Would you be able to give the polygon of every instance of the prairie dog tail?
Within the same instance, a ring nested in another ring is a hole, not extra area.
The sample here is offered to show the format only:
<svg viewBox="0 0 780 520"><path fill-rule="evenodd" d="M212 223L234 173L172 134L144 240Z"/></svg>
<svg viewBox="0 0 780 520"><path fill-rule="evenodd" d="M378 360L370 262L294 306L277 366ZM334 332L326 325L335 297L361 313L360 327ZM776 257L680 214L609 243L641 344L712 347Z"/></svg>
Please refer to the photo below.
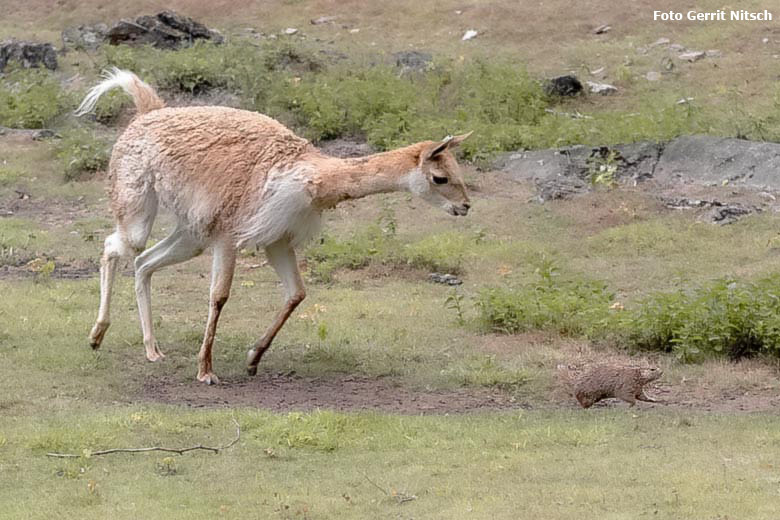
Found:
<svg viewBox="0 0 780 520"><path fill-rule="evenodd" d="M80 116L93 110L99 98L111 89L119 87L131 96L139 115L165 107L165 103L151 86L144 82L132 72L113 67L110 71L104 71L103 76L104 80L90 90L74 114Z"/></svg>

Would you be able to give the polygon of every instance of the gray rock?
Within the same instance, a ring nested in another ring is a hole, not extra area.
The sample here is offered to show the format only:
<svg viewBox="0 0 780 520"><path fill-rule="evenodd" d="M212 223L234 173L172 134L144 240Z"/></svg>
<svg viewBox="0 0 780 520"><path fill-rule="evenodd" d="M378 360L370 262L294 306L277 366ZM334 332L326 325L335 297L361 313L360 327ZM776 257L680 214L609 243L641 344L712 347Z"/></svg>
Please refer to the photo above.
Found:
<svg viewBox="0 0 780 520"><path fill-rule="evenodd" d="M656 143L641 142L632 144L593 148L582 146L573 146L560 149L519 152L504 155L495 162L494 167L518 182L529 181L536 185L540 201L570 198L574 194L587 192L592 189L591 177L597 164L612 161L618 167L615 176L617 181L636 184L652 177L662 146Z"/></svg>
<svg viewBox="0 0 780 520"><path fill-rule="evenodd" d="M317 18L309 21L313 25L317 25L333 23L339 18L336 16L321 16Z"/></svg>
<svg viewBox="0 0 780 520"><path fill-rule="evenodd" d="M463 283L460 279L455 276L451 274L431 273L429 276L429 280L433 282L453 286L461 285Z"/></svg>
<svg viewBox="0 0 780 520"><path fill-rule="evenodd" d="M707 136L685 136L675 139L666 145L655 170L654 177L660 182L669 184L679 182L713 185L729 184L758 189L780 189L780 143L755 142L730 138L722 138Z"/></svg>
<svg viewBox="0 0 780 520"><path fill-rule="evenodd" d="M747 208L737 204L728 204L715 207L709 214L709 218L711 222L723 225L734 223L743 216L748 215L756 211L761 211L754 208Z"/></svg>
<svg viewBox="0 0 780 520"><path fill-rule="evenodd" d="M648 71L645 77L649 81L658 81L661 79L661 75L659 72L653 71Z"/></svg>
<svg viewBox="0 0 780 520"><path fill-rule="evenodd" d="M398 52L393 54L396 60L396 65L406 71L422 72L431 68L433 64L433 58L431 54L426 52L413 50L414 51L406 51Z"/></svg>
<svg viewBox="0 0 780 520"><path fill-rule="evenodd" d="M67 28L63 30L61 35L64 48L69 48L81 50L95 50L102 44L108 31L108 26L104 24L100 23L93 25L83 25Z"/></svg>
<svg viewBox="0 0 780 520"><path fill-rule="evenodd" d="M706 56L705 52L701 51L689 51L679 55L678 58L685 61L694 62L704 58Z"/></svg>
<svg viewBox="0 0 780 520"><path fill-rule="evenodd" d="M668 38L662 37L657 40L649 45L648 47L652 48L654 47L666 45L670 44L670 40Z"/></svg>
<svg viewBox="0 0 780 520"><path fill-rule="evenodd" d="M10 40L0 43L0 73L10 60L18 63L24 68L36 68L43 66L50 70L55 70L58 65L56 52L52 44L13 40Z"/></svg>
<svg viewBox="0 0 780 520"><path fill-rule="evenodd" d="M592 32L595 34L603 34L608 32L611 30L611 26L607 25L608 24L604 24L599 26Z"/></svg>
<svg viewBox="0 0 780 520"><path fill-rule="evenodd" d="M677 44L670 44L669 49L675 52L682 52L686 50L686 49L683 45Z"/></svg>
<svg viewBox="0 0 780 520"><path fill-rule="evenodd" d="M122 20L109 29L104 38L112 45L123 44L133 44L137 45L148 44L158 48L169 49L175 49L192 44L196 39L206 39L220 44L224 39L218 31L212 30L188 17L169 11L163 11L154 16L141 16L134 21Z"/></svg>
<svg viewBox="0 0 780 520"><path fill-rule="evenodd" d="M321 142L317 145L323 153L334 157L347 158L362 157L376 152L368 143L346 139L335 139Z"/></svg>
<svg viewBox="0 0 780 520"><path fill-rule="evenodd" d="M586 81L586 85L587 84L591 93L602 95L610 95L615 93L619 90L615 86L603 83L599 83L590 81Z"/></svg>
<svg viewBox="0 0 780 520"><path fill-rule="evenodd" d="M40 141L53 138L61 138L61 136L54 131L50 129L41 129L33 132L31 137L33 140Z"/></svg>
<svg viewBox="0 0 780 520"><path fill-rule="evenodd" d="M572 75L563 75L546 81L543 86L544 91L549 95L554 95L563 97L568 96L574 96L580 94L583 90L582 84L576 76Z"/></svg>

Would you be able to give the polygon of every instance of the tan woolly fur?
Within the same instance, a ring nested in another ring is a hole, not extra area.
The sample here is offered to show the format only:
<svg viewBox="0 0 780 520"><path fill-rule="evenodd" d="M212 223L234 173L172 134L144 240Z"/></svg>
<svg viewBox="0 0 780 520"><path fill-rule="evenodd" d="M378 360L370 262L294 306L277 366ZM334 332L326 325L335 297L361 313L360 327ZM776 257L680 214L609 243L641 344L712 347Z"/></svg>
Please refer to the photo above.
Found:
<svg viewBox="0 0 780 520"><path fill-rule="evenodd" d="M109 167L108 188L111 209L116 221L116 231L106 239L101 264L101 297L97 320L90 334L90 346L98 349L108 328L111 291L119 258L135 258L136 293L147 359L154 362L164 357L155 340L151 319L151 274L160 268L187 260L213 247L213 263L208 322L199 356L198 380L209 384L218 382L212 368L211 352L219 314L229 296L237 250L250 245L263 248L269 261L282 280L287 300L274 322L248 353L248 371L255 374L259 360L294 309L306 296L293 249L318 231L321 213L343 201L385 192L408 191L456 216L466 216L471 205L452 150L471 134L414 144L403 148L358 159L341 159L328 156L272 118L253 112L217 106L167 108L152 87L130 72L114 69L86 97L76 113L83 114L93 109L100 96L112 88L123 88L133 99L138 113L114 145ZM159 207L172 212L178 222L175 231L149 249L144 249Z"/></svg>

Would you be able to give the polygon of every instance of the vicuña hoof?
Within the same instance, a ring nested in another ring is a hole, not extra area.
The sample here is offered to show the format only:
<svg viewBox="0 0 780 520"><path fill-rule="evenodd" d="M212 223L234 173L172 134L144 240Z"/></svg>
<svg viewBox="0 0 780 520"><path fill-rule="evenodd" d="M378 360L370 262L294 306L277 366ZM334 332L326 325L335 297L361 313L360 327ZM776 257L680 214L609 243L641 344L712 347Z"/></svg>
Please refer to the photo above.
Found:
<svg viewBox="0 0 780 520"><path fill-rule="evenodd" d="M247 356L247 372L249 376L255 376L257 372L257 364L253 364L257 351L253 348L248 351Z"/></svg>
<svg viewBox="0 0 780 520"><path fill-rule="evenodd" d="M210 372L203 374L198 374L197 380L208 385L214 385L219 384L219 380L217 376Z"/></svg>
<svg viewBox="0 0 780 520"><path fill-rule="evenodd" d="M165 355L161 351L155 341L154 347L146 349L146 356L149 362L154 362L159 361L165 358Z"/></svg>
<svg viewBox="0 0 780 520"><path fill-rule="evenodd" d="M89 342L90 346L93 350L97 350L100 346L106 332L108 328L108 324L104 324L96 323L92 329L89 336Z"/></svg>

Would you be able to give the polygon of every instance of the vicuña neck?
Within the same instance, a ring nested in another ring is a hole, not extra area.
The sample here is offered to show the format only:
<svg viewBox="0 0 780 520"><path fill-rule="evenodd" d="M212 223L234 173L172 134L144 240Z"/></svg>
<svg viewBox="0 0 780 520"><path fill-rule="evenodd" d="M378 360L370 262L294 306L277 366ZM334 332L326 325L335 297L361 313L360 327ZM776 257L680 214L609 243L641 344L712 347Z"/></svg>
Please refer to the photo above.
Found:
<svg viewBox="0 0 780 520"><path fill-rule="evenodd" d="M408 147L359 158L341 159L324 156L319 152L306 159L314 164L316 172L312 178L315 190L315 205L324 208L330 208L342 201L361 198L373 194L400 191L408 189L406 176L417 167L422 142Z"/></svg>

